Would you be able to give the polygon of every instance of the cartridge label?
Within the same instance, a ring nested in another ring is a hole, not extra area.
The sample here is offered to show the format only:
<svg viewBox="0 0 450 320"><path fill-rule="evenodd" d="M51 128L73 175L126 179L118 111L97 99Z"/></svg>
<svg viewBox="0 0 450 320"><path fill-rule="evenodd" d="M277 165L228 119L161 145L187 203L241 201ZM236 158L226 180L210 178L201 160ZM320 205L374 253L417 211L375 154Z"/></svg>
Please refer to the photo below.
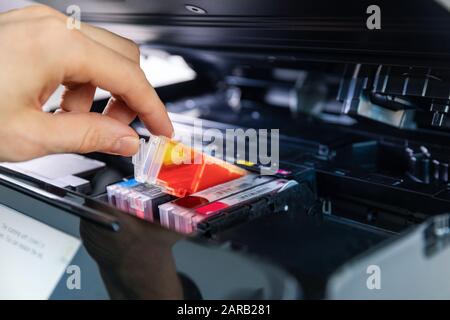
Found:
<svg viewBox="0 0 450 320"><path fill-rule="evenodd" d="M223 184L218 185L204 190L191 195L183 199L183 198L174 201L173 203L179 205L183 207L187 207L192 208L184 199L191 199L190 201L198 203L201 205L207 202L212 202L217 200L259 185L265 183L274 179L274 177L266 176L261 176L252 174L248 174L242 177ZM194 201L194 198L198 200L198 199L202 199L204 201Z"/></svg>
<svg viewBox="0 0 450 320"><path fill-rule="evenodd" d="M279 190L290 181L281 179L273 181L267 183L250 189L220 200L198 208L195 211L198 213L205 215L209 215L216 212L224 209L244 202Z"/></svg>

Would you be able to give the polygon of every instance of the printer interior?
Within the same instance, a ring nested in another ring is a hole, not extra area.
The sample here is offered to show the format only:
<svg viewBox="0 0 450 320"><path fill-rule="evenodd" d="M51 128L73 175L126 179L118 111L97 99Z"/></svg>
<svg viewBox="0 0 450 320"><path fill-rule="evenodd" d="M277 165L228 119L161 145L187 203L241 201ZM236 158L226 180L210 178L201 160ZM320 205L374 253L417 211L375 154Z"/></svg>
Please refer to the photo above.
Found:
<svg viewBox="0 0 450 320"><path fill-rule="evenodd" d="M450 159L450 77L447 41L441 41L441 51L435 40L448 37L433 31L444 24L448 13L435 3L427 7L424 1L415 1L416 6L408 6L402 14L410 19L396 20L399 11L389 1L381 1L386 13L382 31L368 35L365 25L357 27L365 17L355 18L356 13L365 13L366 1L350 6L343 19L334 19L336 10L342 12L332 1L320 1L301 12L295 1L284 1L284 5L266 2L242 7L232 0L227 7L206 4L205 13L189 12L176 0L162 4L134 1L139 7L121 11L120 5L111 5L106 13L99 1L85 1L86 21L108 27L142 43L141 51L144 56L158 51L182 57L197 75L195 79L157 88L157 92L167 107L176 130L191 132L196 119L202 119L204 127L222 130L229 128L280 129L280 168L301 185L294 195L267 204L269 209L289 207L288 213L265 214L254 219L236 220L225 228L201 234L202 240L217 243L231 243L232 248L262 256L283 266L299 279L307 297L323 297L329 276L347 262L435 216L445 213L450 205L449 171ZM103 168L82 177L91 184L80 189L67 187L73 195L90 200L85 204L107 212L118 212L108 202L106 191L107 186L133 177L133 166L130 158L94 153L86 156L106 164ZM149 133L137 118L131 125L144 137ZM93 111L102 112L107 100L94 102ZM40 1L50 2L63 11L67 2ZM426 237L424 247L434 244L436 239ZM242 30L233 34L231 27ZM342 28L340 33L334 33L334 28ZM209 23L210 28L200 28Z"/></svg>
<svg viewBox="0 0 450 320"><path fill-rule="evenodd" d="M280 128L280 168L293 171L297 168L311 168L316 175L310 189L315 192L316 206L323 208L324 213L340 216L390 231L400 231L409 226L424 221L427 217L445 212L450 199L448 188L450 151L445 142L448 137L445 108L436 109L437 103L445 104L443 91L440 99L433 93L443 88L444 76L439 80L426 74L420 74L411 67L410 73L401 73L401 67L389 66L334 63L306 63L300 69L230 64L216 82L200 77L192 81L160 88L158 92L165 102L177 129L188 130L195 119L202 119L207 127L221 129L230 127L253 128ZM96 154L91 156L109 163L110 170L116 170L115 179L131 177L133 173L130 160ZM137 120L132 126L145 135L145 128ZM95 187L94 196L105 192L104 187ZM382 93L378 89L380 81L384 83ZM430 92L429 96L416 94L423 91ZM101 103L96 107L101 110Z"/></svg>

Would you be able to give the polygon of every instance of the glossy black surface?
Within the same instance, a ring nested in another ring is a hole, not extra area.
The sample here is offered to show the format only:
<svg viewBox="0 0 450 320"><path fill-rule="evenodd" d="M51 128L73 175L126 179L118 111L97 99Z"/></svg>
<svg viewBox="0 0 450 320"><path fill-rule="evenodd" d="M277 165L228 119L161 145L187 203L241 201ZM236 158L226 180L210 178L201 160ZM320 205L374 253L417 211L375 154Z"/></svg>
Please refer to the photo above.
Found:
<svg viewBox="0 0 450 320"><path fill-rule="evenodd" d="M188 3L205 10L205 14L193 13L185 8L185 2L177 0L161 1L119 1L109 2L91 1L77 1L81 9L83 20L104 24L109 28L144 43L195 48L228 50L236 53L250 52L262 54L267 59L292 60L308 58L312 54L327 60L338 60L367 61L378 63L412 64L437 63L448 65L450 50L450 9L446 1L419 0L411 1L394 0L376 1L334 1L330 0L308 1L287 0L281 1L206 1L192 1ZM377 4L381 10L381 30L369 30L366 26L367 6ZM43 0L42 2L64 11L74 1L57 1Z"/></svg>

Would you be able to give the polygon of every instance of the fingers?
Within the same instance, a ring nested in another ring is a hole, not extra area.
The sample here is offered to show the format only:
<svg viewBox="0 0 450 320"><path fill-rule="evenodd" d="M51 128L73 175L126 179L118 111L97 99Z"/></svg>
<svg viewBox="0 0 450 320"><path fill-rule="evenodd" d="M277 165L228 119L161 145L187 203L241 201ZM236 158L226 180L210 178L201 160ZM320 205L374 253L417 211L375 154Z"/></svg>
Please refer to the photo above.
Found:
<svg viewBox="0 0 450 320"><path fill-rule="evenodd" d="M173 129L164 106L154 90L149 83L139 65L119 54L115 51L96 42L84 37L74 41L76 47L70 49L69 57L72 63L65 65L64 81L75 83L90 83L94 86L110 91L114 95L119 96L126 104L131 109L138 114L140 118L153 134L159 135L172 136Z"/></svg>
<svg viewBox="0 0 450 320"><path fill-rule="evenodd" d="M65 64L64 82L79 83L90 83L93 87L97 86L109 91L124 102L122 103L114 103L111 110L118 110L119 106L126 110L111 112L115 116L121 114L130 116L133 112L138 114L140 118L151 132L157 135L172 136L173 129L164 106L146 78L139 66L139 48L132 42L102 29L83 24L80 30L67 30L63 44L67 46L65 59L61 59ZM66 16L48 7L42 6L35 6L22 10L15 11L8 17L3 17L3 20L26 19L30 17L36 18L55 17L61 21L65 29ZM86 88L68 91L63 102L63 109L85 111L90 91ZM82 103L78 106L76 101L81 95ZM131 112L125 108L131 108Z"/></svg>
<svg viewBox="0 0 450 320"><path fill-rule="evenodd" d="M37 131L42 131L41 133L35 132L41 136L42 142L48 153L64 153L68 152L87 153L97 151L114 154L119 154L125 156L130 156L136 153L138 148L139 139L134 130L116 120L109 117L94 113L66 113L50 114L40 113L37 120L41 124ZM51 131L51 135L47 134Z"/></svg>
<svg viewBox="0 0 450 320"><path fill-rule="evenodd" d="M138 45L132 41L104 29L87 24L81 22L80 32L91 39L99 43L112 49L139 64L140 57L140 53ZM0 13L0 23L6 23L23 21L33 19L38 19L48 17L52 17L60 19L62 22L66 23L68 18L66 15L50 7L43 5L33 5L20 9L14 9L4 13Z"/></svg>
<svg viewBox="0 0 450 320"><path fill-rule="evenodd" d="M63 111L69 111L89 112L93 101L96 89L95 87L89 84L81 84L83 85L67 86L63 94L62 99L60 105Z"/></svg>
<svg viewBox="0 0 450 320"><path fill-rule="evenodd" d="M82 24L81 31L91 39L110 48L118 53L123 55L138 64L140 63L140 54L138 46L133 42L109 32L103 29L94 27L86 24ZM93 101L95 93L95 87L89 84L78 86L73 87L67 86L60 105L63 110L68 111L80 111L87 112L89 111ZM122 101L122 103L116 105L115 110L120 105L121 110L116 111L119 113L128 114L134 113L134 115L128 123L136 117L136 112L130 110L126 104Z"/></svg>
<svg viewBox="0 0 450 320"><path fill-rule="evenodd" d="M125 124L129 124L136 118L137 114L136 112L127 107L126 103L119 97L112 97L109 101L103 112L103 114L115 119Z"/></svg>
<svg viewBox="0 0 450 320"><path fill-rule="evenodd" d="M138 64L140 61L140 53L139 48L134 42L117 35L101 28L82 23L81 25L80 32L91 39L119 53ZM95 93L95 88L91 85L87 84L85 85L77 85L67 86L60 105L63 111L73 111L88 112L92 104ZM10 10L7 14L0 14L0 23L15 22L33 19L41 19L47 17L59 18L61 22L66 22L68 17L54 9L43 5L34 5L21 9ZM125 103L122 103L123 113L133 113L128 108Z"/></svg>
<svg viewBox="0 0 450 320"><path fill-rule="evenodd" d="M85 35L91 39L123 55L138 64L140 63L140 50L137 44L132 41L110 32L104 29L82 23L80 31Z"/></svg>
<svg viewBox="0 0 450 320"><path fill-rule="evenodd" d="M119 154L125 156L131 156L137 152L139 139L135 131L131 128L112 118L95 113L76 113L66 112L55 114L49 114L33 109L22 109L9 116L10 124L7 131L2 132L2 144L0 144L0 161L23 161L53 153L87 153L97 151L113 154Z"/></svg>
<svg viewBox="0 0 450 320"><path fill-rule="evenodd" d="M123 38L103 29L92 26L83 23L80 31L91 39L110 48L118 53L123 55L138 64L140 63L140 52L138 46L133 42L127 39ZM60 106L64 111L78 111L87 112L89 111L93 101L95 93L95 87L89 84L78 86L73 87L67 86L62 99ZM111 105L111 110L116 110L109 116L128 119L121 122L128 124L136 117L137 113L128 108L125 102L120 99L112 98Z"/></svg>

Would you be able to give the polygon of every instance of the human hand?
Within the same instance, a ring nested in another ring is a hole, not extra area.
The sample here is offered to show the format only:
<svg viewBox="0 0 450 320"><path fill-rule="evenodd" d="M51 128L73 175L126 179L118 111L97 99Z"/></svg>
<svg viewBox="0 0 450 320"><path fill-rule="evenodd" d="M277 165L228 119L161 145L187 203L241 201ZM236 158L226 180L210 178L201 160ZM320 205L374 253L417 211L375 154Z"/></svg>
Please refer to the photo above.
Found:
<svg viewBox="0 0 450 320"><path fill-rule="evenodd" d="M173 129L163 104L139 67L139 47L131 41L99 28L82 23L80 30L67 28L67 16L45 6L32 6L22 9L14 10L0 14L0 136L2 140L0 144L0 161L21 161L52 153L72 152L83 153L98 151L129 156L135 153L138 147L138 135L127 125L138 115L153 134L171 136ZM96 87L108 90L113 96L102 114L89 113ZM42 111L42 106L60 84L67 86L58 112L51 114Z"/></svg>

